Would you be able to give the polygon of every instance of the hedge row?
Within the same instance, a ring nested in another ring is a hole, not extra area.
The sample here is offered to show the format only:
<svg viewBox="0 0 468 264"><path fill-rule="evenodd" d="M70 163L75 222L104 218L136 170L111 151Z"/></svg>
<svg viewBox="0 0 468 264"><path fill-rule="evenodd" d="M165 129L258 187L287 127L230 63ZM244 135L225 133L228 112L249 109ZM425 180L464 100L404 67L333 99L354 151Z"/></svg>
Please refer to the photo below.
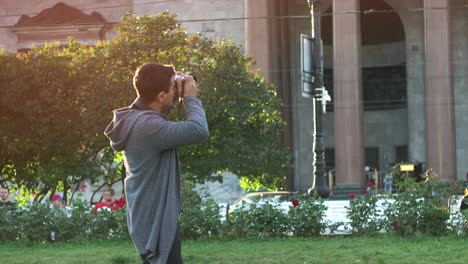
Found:
<svg viewBox="0 0 468 264"><path fill-rule="evenodd" d="M326 207L322 198L312 197L297 197L291 204L288 212L284 212L276 204L265 202L246 204L232 212L224 219L220 205L207 195L199 195L192 191L185 193L185 200L180 219L181 232L183 239L194 239L216 237L273 237L296 236L304 237L317 236L343 229L350 233L361 235L371 235L383 233L405 236L424 234L438 236L453 233L464 236L468 236L468 210L456 210L449 212L448 207L441 203L430 186L424 183L419 183L396 194L385 196L377 195L372 191L363 190L360 195L353 195L347 213L349 223L330 223L325 220ZM77 200L67 208L56 208L47 203L30 203L15 209L8 207L0 207L0 241L24 240L35 241L53 240L50 234L54 234L54 240L67 241L75 239L129 239L124 208L114 212L103 210L96 212L89 203ZM384 206L377 206L378 201L383 202Z"/></svg>

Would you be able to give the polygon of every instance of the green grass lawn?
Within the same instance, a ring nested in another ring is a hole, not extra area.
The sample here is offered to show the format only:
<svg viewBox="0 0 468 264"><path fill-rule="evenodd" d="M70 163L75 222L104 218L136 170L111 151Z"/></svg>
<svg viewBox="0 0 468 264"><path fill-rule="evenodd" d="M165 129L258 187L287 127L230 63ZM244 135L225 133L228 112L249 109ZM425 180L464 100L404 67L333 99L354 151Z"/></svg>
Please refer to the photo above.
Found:
<svg viewBox="0 0 468 264"><path fill-rule="evenodd" d="M226 241L220 240L183 241L183 255L185 263L189 264L194 263L221 263L225 264L236 263L286 263L290 264L323 263L436 263L444 264L453 263L468 263L468 238L443 237L439 238L427 237L403 238L382 236L376 237L366 237L338 236L337 237L268 239L242 239ZM62 243L38 245L39 244L9 243L0 245L0 263L11 264L37 264L41 263L48 264L64 263L68 264L83 263L111 263L109 264L140 263L131 241L92 241L88 242Z"/></svg>

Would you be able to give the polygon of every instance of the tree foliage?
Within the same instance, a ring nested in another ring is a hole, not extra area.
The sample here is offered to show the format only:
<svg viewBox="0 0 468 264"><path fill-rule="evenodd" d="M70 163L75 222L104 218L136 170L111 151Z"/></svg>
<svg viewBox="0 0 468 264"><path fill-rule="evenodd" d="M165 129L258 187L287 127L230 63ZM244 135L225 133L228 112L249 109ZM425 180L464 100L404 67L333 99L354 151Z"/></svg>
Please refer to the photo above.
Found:
<svg viewBox="0 0 468 264"><path fill-rule="evenodd" d="M241 47L229 41L213 42L199 35L188 35L172 14L162 13L155 16L138 17L131 14L124 16L117 30L117 37L113 40L99 42L95 47L89 47L70 39L66 47L55 44L34 48L26 53L18 54L1 51L0 56L0 114L2 143L0 149L3 180L13 180L20 185L36 188L38 181L55 189L59 181L76 181L84 178L95 180L103 163L114 159L109 153L108 143L102 133L111 118L111 110L131 104L135 96L131 78L138 65L149 62L174 65L179 71L196 73L199 84L199 95L204 104L210 129L210 138L202 144L180 149L183 170L187 179L196 182L215 179L222 171L230 171L251 181L261 182L265 187L275 188L284 186L282 176L289 157L288 151L280 143L279 139L285 124L281 119L280 104L273 87L266 83L263 77L250 71L251 59L241 54ZM172 118L183 118L183 111L177 111Z"/></svg>
<svg viewBox="0 0 468 264"><path fill-rule="evenodd" d="M3 175L2 180L9 180L20 186L27 186L31 189L38 188L45 192L55 189L59 182L66 183L68 178L92 178L98 175L97 167L93 165L90 152L86 145L89 131L83 130L82 103L86 98L80 91L80 84L77 80L78 75L71 66L69 54L64 53L58 44L49 44L39 48L33 48L30 52L17 54L2 51L0 67L1 99L0 112L2 143L0 149L1 156L0 165Z"/></svg>

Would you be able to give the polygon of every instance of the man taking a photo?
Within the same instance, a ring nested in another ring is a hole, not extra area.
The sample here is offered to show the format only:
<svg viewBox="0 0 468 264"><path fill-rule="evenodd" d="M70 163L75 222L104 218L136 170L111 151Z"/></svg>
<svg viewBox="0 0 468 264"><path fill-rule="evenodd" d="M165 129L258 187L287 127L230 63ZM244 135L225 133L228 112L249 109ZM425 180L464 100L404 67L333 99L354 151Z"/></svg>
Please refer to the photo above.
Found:
<svg viewBox="0 0 468 264"><path fill-rule="evenodd" d="M117 151L122 151L126 170L125 189L128 211L127 219L130 235L142 259L142 263L168 263L175 264L182 263L181 248L178 219L182 204L181 189L181 173L176 147L199 143L208 138L209 132L205 112L201 103L197 96L197 85L192 76L179 73L172 66L148 63L141 66L136 71L133 82L137 97L131 106L115 110L113 120L105 130L105 135L109 138L112 148ZM186 120L179 122L170 121L167 116L179 101L179 96L183 99L186 110ZM186 81L183 88L181 78Z"/></svg>

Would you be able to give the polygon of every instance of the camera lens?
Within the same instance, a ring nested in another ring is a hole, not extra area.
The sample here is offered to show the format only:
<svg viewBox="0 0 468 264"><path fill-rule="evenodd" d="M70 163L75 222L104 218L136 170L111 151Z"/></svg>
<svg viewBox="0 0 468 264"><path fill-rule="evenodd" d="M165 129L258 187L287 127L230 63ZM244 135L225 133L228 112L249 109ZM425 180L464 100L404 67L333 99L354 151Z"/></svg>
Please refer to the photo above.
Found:
<svg viewBox="0 0 468 264"><path fill-rule="evenodd" d="M192 73L190 72L184 75L176 75L174 78L175 81L180 80L181 82L181 88L182 92L180 96L178 93L178 88L177 90L175 94L176 94L176 97L181 98L183 99L184 95L185 88L185 84L187 79L187 76L192 76L192 77L196 82L197 80L197 79L195 75Z"/></svg>

